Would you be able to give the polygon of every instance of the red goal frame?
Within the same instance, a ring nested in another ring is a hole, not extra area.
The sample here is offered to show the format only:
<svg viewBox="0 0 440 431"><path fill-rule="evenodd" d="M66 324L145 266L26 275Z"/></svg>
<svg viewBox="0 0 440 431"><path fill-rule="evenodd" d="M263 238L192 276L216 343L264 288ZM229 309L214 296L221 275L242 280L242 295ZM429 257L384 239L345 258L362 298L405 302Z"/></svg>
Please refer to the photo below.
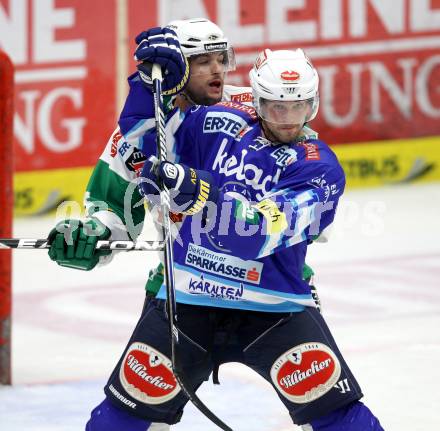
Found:
<svg viewBox="0 0 440 431"><path fill-rule="evenodd" d="M13 65L9 57L0 49L0 238L12 237L13 188L13 100L14 94ZM11 384L11 308L12 286L11 282L12 264L12 257L11 250L0 250L0 384L7 385Z"/></svg>

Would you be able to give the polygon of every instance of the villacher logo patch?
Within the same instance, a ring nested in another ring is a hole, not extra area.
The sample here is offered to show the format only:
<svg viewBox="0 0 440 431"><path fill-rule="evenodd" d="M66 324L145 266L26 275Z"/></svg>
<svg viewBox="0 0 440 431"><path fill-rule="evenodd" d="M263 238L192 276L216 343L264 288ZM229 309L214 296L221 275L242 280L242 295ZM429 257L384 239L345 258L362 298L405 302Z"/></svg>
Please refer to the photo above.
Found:
<svg viewBox="0 0 440 431"><path fill-rule="evenodd" d="M272 380L282 395L294 403L303 404L313 401L327 393L339 379L341 372L340 364L334 352L327 346L321 343L306 343L297 346L286 352L277 359L271 369L271 376Z"/></svg>
<svg viewBox="0 0 440 431"><path fill-rule="evenodd" d="M175 397L180 390L180 388L172 372L171 360L150 346L146 344L138 342L134 342L129 348L125 356L121 366L119 375L120 381L126 392L133 398L146 404L161 404Z"/></svg>

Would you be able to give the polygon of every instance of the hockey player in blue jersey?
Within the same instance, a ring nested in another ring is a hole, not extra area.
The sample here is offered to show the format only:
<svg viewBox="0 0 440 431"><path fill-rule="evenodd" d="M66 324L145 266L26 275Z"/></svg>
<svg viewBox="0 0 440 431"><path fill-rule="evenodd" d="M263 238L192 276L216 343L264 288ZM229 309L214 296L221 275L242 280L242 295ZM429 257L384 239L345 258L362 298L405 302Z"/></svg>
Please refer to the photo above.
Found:
<svg viewBox="0 0 440 431"><path fill-rule="evenodd" d="M190 72L188 82L185 88L174 97L165 97L167 109L177 107L183 111L194 105L210 105L223 101L235 101L252 106L252 93L250 87L240 87L223 84L227 73L235 68L235 59L233 49L221 29L215 24L204 18L171 21L167 27L175 31L181 46L183 54L187 58L190 65ZM145 132L149 128L154 130L154 111L144 102L145 98L151 97L151 89L147 89L142 79L143 73L129 76L130 91L119 121L121 134L127 142L134 147L140 147ZM155 294L163 279L163 266L161 263L156 270L150 272L150 277L146 287L148 294ZM139 34L136 38L138 45L134 56L140 61L144 60L143 41L150 35L147 31ZM315 301L319 304L319 299L312 283L313 270L305 264L303 270L303 278L309 282L313 291ZM316 133L308 128L303 128L303 133L310 137L317 137ZM89 199L106 200L92 192ZM175 87L180 84L177 78L170 86ZM175 221L181 217L174 216Z"/></svg>
<svg viewBox="0 0 440 431"><path fill-rule="evenodd" d="M222 102L212 107L195 106L186 112L174 111L169 114L167 124L171 161L158 164L154 157L155 147L153 134L142 139L142 151L150 160L144 165L142 191L154 206L157 202L157 177L174 191L173 209L187 214L174 245L179 326L182 336L179 345L184 368L193 388L198 388L213 370L212 353L213 338L223 331L230 336L226 342L236 347L236 360L250 367L270 383L291 415L293 422L307 430L322 431L378 431L383 429L368 408L359 401L362 396L359 386L343 358L321 314L317 311L308 286L300 276L309 243L332 221L345 185L344 173L334 154L324 142L306 137L302 129L318 112L318 75L302 51L263 51L258 58L250 74L255 109L232 102ZM164 286L156 298L147 303L133 334L106 386L106 399L95 408L87 425L87 431L141 431L166 430L180 419L187 399L173 378L171 370L168 324L164 308ZM151 62L175 63L184 72L182 56L166 31L161 39L157 34L144 46Z"/></svg>

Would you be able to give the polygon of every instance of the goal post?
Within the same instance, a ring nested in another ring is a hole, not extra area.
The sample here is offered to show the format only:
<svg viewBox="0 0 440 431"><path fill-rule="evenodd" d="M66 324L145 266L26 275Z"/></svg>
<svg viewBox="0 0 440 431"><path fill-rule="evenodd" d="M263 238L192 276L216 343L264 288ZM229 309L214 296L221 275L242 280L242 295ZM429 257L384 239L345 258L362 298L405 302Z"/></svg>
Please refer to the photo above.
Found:
<svg viewBox="0 0 440 431"><path fill-rule="evenodd" d="M13 98L14 94L13 73L13 67L11 59L0 49L0 238L12 237L13 188ZM11 307L12 285L11 281L12 263L11 250L0 250L0 385L11 385Z"/></svg>

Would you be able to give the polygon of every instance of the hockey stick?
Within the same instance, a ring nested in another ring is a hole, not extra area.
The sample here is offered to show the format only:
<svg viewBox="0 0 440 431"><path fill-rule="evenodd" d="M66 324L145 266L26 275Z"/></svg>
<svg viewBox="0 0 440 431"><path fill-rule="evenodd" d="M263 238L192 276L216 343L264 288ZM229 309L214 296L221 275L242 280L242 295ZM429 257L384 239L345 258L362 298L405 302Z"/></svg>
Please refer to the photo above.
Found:
<svg viewBox="0 0 440 431"><path fill-rule="evenodd" d="M228 426L219 418L199 399L194 390L187 385L184 372L180 364L178 352L179 332L177 322L176 297L174 272L173 253L173 240L170 234L171 230L171 223L169 217L164 217L162 228L163 237L166 238L164 249L164 271L167 296L166 309L168 315L171 338L171 356L173 373L182 390L191 402L208 418L221 429L225 431L232 431L232 429ZM161 162L167 160L167 154L165 130L165 122L163 110L163 104L161 84L162 84L162 72L159 64L154 64L152 70L155 109L157 153ZM169 214L170 210L170 191L163 183L159 183L159 187L161 191L161 206L162 214Z"/></svg>
<svg viewBox="0 0 440 431"><path fill-rule="evenodd" d="M164 248L164 241L139 241L121 240L98 240L95 248L96 250L129 251L162 251ZM0 238L0 249L50 249L47 239L19 238L21 239L13 238Z"/></svg>

